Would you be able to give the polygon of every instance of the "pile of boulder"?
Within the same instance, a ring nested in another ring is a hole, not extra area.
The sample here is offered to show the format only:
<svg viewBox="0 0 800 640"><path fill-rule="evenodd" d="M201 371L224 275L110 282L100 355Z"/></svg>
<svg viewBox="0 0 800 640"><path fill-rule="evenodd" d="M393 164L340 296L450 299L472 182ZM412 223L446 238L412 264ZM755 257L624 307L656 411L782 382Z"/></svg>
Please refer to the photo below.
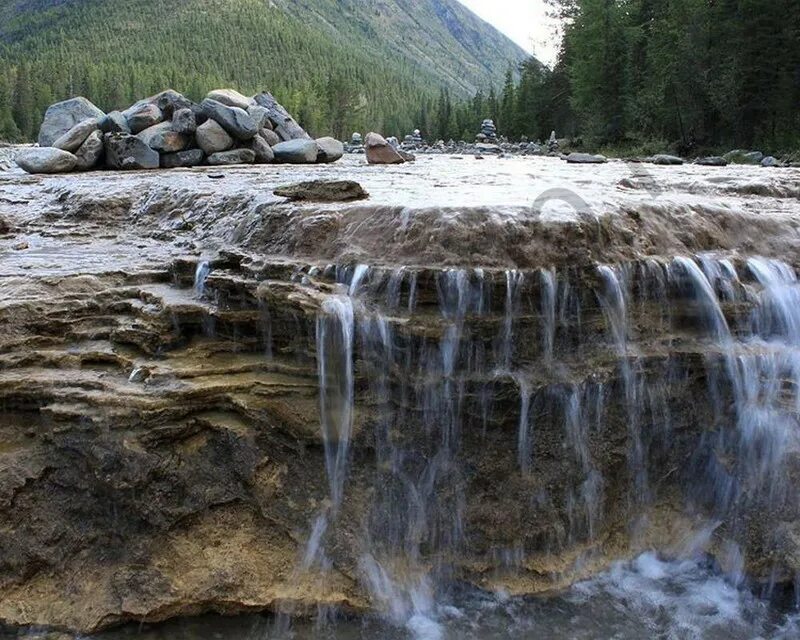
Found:
<svg viewBox="0 0 800 640"><path fill-rule="evenodd" d="M47 110L38 137L38 146L19 151L15 159L18 165L29 173L62 173L103 168L129 170L262 163L295 163L300 164L336 162L344 153L343 143L328 137L314 140L268 92L248 97L232 89L212 90L199 105L172 89L139 101L127 109L106 114L84 97L78 97L51 105Z"/></svg>

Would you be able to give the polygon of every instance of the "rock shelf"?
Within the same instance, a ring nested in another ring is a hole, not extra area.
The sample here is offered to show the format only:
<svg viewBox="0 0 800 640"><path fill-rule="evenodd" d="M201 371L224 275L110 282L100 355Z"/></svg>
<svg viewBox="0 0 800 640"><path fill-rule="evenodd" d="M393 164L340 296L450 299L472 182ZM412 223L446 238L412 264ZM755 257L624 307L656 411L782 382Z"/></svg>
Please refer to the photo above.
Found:
<svg viewBox="0 0 800 640"><path fill-rule="evenodd" d="M725 376L728 348L708 327L722 316L742 358L769 355L765 345L746 340L765 290L756 268L778 258L795 268L800 264L796 214L800 172L767 173L744 167L659 166L659 190L628 166L612 161L586 170L551 158L497 159L489 179L485 164L437 157L376 170L351 156L334 165L229 167L220 181L209 178L219 169L54 176L0 173L0 553L0 618L10 624L53 627L86 634L127 621L153 621L205 612L273 611L307 616L322 604L358 614L381 606L363 578L364 555L393 561L391 539L419 542L417 571L445 570L465 583L515 594L548 593L647 549L672 550L717 522L705 551L720 558L733 543L745 551L744 568L753 581L788 589L799 569L797 501L784 491L800 479L798 449L787 447L779 462L791 483L770 497L747 475L757 461L725 435L736 434L730 388L709 383ZM321 355L352 364L353 411L342 506L320 541L325 557L309 552L314 522L334 512L319 391L332 376L319 376ZM323 177L355 178L370 194L370 200L330 204L290 202L271 193L280 185ZM426 530L406 530L404 486L432 476L432 494L424 498ZM708 480L714 460L736 473L746 491L734 516ZM354 313L352 351L324 337L337 320L330 304L350 299ZM710 313L691 277L708 272L720 316ZM624 348L616 332L615 282L624 292ZM550 194L558 185L587 204L577 210ZM387 451L399 451L403 479L388 474Z"/></svg>

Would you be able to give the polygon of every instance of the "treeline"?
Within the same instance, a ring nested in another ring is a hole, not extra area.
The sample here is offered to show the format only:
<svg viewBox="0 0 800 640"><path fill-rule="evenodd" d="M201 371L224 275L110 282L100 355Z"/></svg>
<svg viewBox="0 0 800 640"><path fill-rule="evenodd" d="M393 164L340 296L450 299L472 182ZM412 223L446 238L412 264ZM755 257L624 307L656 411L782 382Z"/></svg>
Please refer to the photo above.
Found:
<svg viewBox="0 0 800 640"><path fill-rule="evenodd" d="M763 147L774 151L800 148L800 7L797 0L548 0L566 26L559 62L553 73L563 85L571 114L563 111L558 130L566 134L578 135L597 145L631 145L654 140L684 152L703 147ZM546 99L562 103L557 87Z"/></svg>
<svg viewBox="0 0 800 640"><path fill-rule="evenodd" d="M517 83L510 70L499 94L478 95L472 105L460 105L452 110L455 122L446 127L434 120L437 135L446 139L459 130L465 113L475 119L481 113L495 120L499 133L515 141L524 136L531 140L545 140L552 130L590 149L605 147L653 152L671 150L687 154L713 149L758 148L769 152L796 151L800 146L800 6L796 0L548 0L564 25L564 36L557 64L550 70L532 59L521 67Z"/></svg>

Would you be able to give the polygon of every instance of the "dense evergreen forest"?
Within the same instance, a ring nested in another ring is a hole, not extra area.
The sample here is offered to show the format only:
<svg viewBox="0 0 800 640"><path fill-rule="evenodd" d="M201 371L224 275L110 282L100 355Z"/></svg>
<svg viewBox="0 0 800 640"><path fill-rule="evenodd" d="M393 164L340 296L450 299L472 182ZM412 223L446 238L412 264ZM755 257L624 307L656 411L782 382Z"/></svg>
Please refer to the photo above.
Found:
<svg viewBox="0 0 800 640"><path fill-rule="evenodd" d="M797 0L548 0L566 28L557 67L549 71L536 64L525 65L520 85L515 88L508 78L498 109L500 130L511 136L544 137L550 129L582 139L585 145L657 151L669 148L688 154L699 149L746 147L778 152L800 149L800 5Z"/></svg>

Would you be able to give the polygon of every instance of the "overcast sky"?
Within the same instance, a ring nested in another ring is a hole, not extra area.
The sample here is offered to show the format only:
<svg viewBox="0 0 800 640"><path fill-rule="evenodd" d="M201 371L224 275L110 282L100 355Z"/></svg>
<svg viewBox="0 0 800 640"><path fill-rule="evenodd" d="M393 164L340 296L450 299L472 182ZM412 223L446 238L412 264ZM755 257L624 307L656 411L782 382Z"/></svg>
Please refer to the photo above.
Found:
<svg viewBox="0 0 800 640"><path fill-rule="evenodd" d="M543 62L551 65L555 61L558 45L557 39L553 32L554 23L546 17L547 10L544 0L458 0L511 38L526 50L535 54Z"/></svg>

